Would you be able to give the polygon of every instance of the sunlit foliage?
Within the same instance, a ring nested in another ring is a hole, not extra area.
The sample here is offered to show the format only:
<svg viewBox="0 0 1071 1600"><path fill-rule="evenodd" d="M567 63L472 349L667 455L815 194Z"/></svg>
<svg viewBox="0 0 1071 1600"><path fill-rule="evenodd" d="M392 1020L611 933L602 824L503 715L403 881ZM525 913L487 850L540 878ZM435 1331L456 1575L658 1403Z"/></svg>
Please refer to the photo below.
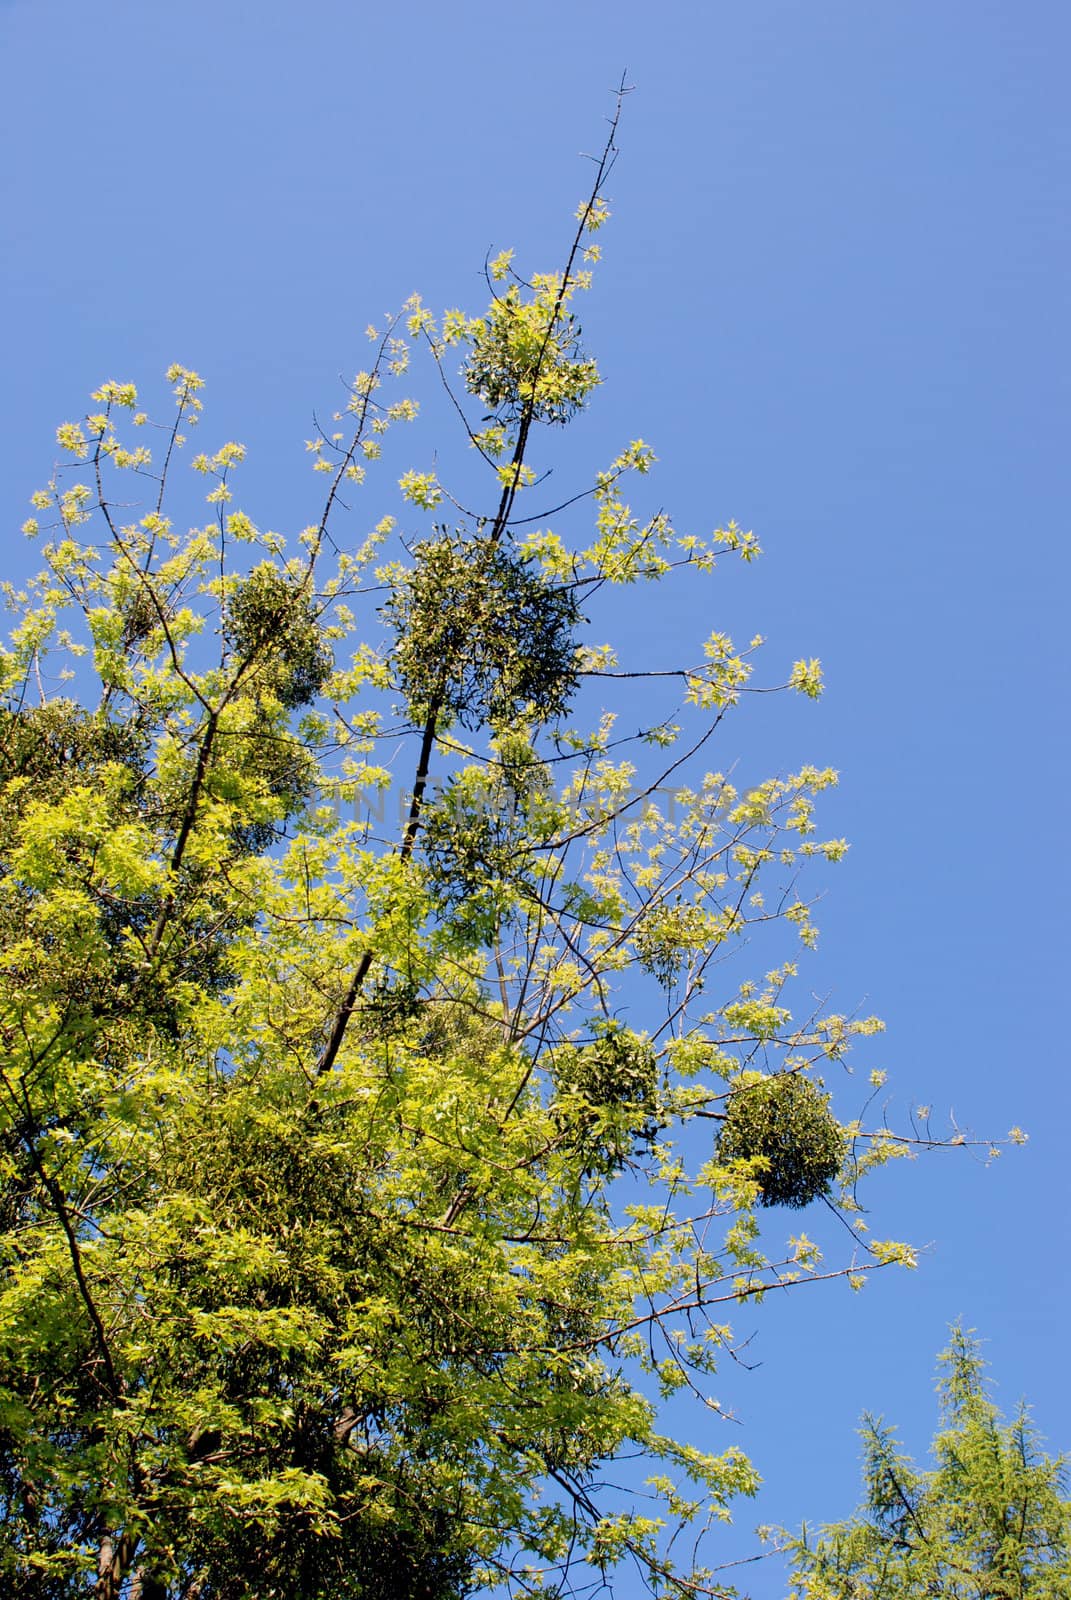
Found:
<svg viewBox="0 0 1071 1600"><path fill-rule="evenodd" d="M443 1600L497 1581L534 1595L635 1562L656 1594L723 1593L672 1532L718 1520L757 1477L735 1444L675 1442L661 1432L658 1400L685 1384L702 1388L732 1345L727 1309L808 1274L861 1280L908 1250L866 1240L826 1266L811 1242L760 1236L756 1208L828 1196L855 1225L858 1179L911 1142L861 1123L841 1066L851 1043L879 1024L790 1008L796 950L816 941L804 869L841 859L846 844L818 836L813 810L836 774L810 765L741 791L704 761L714 734L750 693L754 654L719 632L657 674L670 699L638 734L595 699L615 655L584 632L588 597L617 584L702 584L721 560L755 558L756 540L731 522L709 534L677 533L665 511L634 512L624 494L654 463L639 439L581 485L562 519L516 515L536 476L529 457L595 390L573 307L597 259L612 134L561 272L521 280L506 253L491 264L491 309L436 318L417 299L380 329L331 426L308 443L319 507L292 540L260 526L235 498L245 448L232 441L183 461L189 432L203 427L201 377L174 365L172 422L153 424L129 381L103 383L86 416L57 430L63 462L32 500L41 571L25 589L5 588L13 625L0 658L0 1210L0 1572L12 1596L149 1600ZM450 487L448 438L432 470L389 455L419 405L403 386L418 355L455 396L466 459L486 473L485 505L469 514ZM640 1510L599 1485L607 1464L636 1454L649 1464ZM776 675L811 698L822 680L813 660ZM457 516L431 521L449 494Z"/></svg>

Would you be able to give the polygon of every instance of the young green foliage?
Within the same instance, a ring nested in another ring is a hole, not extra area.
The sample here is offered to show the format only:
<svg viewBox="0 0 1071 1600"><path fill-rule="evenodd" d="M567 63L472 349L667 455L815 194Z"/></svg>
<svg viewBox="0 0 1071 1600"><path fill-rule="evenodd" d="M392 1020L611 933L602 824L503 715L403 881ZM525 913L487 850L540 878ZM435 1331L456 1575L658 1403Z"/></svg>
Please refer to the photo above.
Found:
<svg viewBox="0 0 1071 1600"><path fill-rule="evenodd" d="M757 1478L736 1446L704 1452L660 1432L658 1397L705 1382L731 1341L724 1308L807 1274L859 1280L909 1251L865 1243L822 1271L814 1245L760 1238L755 1207L836 1195L848 1212L864 1170L909 1148L885 1127L839 1126L811 1075L833 1069L876 1022L790 1012L794 959L728 983L729 959L755 960L771 934L808 948L816 937L799 872L846 849L815 834L814 803L836 774L811 766L740 792L703 762L710 740L748 693L753 663L722 634L655 676L676 698L635 738L589 702L614 655L581 637L585 597L612 583L700 581L723 559L758 552L733 522L706 538L632 512L623 482L650 470L652 451L634 440L574 500L567 532L516 518L539 426L564 424L597 383L571 308L596 259L612 133L562 271L523 282L500 256L487 315L433 318L417 299L373 338L374 356L309 454L327 493L291 547L234 503L240 444L197 455L191 463L207 503L191 520L178 473L187 432L201 421L201 378L173 366L174 420L157 431L128 382L103 384L87 417L57 432L66 463L36 496L27 536L43 539L40 573L24 592L5 590L15 624L0 658L0 1209L0 1568L9 1594L104 1600L371 1600L394 1595L446 1600L482 1583L556 1593L573 1569L639 1561L655 1594L723 1594L716 1576L673 1563L674 1529L721 1518ZM418 412L402 384L411 340L450 388L487 480L485 504L447 528L429 521L450 486L401 461L384 483L385 437ZM649 1513L627 1512L595 1488L600 1467L629 1452L651 1461ZM744 1105L776 1109L778 1150L745 1129ZM817 663L796 663L782 685L817 694Z"/></svg>

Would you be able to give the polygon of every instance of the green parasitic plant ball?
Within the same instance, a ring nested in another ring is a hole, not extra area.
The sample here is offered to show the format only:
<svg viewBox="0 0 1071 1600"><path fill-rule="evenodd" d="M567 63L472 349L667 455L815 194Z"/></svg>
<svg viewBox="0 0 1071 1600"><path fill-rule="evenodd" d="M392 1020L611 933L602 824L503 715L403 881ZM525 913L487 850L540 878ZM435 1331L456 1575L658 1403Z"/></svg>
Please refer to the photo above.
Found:
<svg viewBox="0 0 1071 1600"><path fill-rule="evenodd" d="M615 1023L604 1023L593 1042L582 1047L567 1045L555 1052L553 1070L558 1121L578 1149L586 1154L588 1171L609 1174L624 1165L638 1146L650 1142L665 1124L660 1103L661 1076L657 1052L649 1039Z"/></svg>
<svg viewBox="0 0 1071 1600"><path fill-rule="evenodd" d="M723 1163L760 1158L766 1163L757 1176L760 1203L765 1206L782 1205L799 1209L828 1194L843 1162L846 1145L844 1132L829 1107L829 1096L798 1072L783 1072L768 1076L751 1075L736 1086L730 1096L717 1145L717 1156Z"/></svg>
<svg viewBox="0 0 1071 1600"><path fill-rule="evenodd" d="M471 729L486 721L498 729L511 723L530 706L537 708L541 720L548 723L563 713L577 684L575 629L581 620L574 588L550 581L535 561L488 539L443 531L414 548L415 565L397 584L382 614L397 636L391 664L413 715L421 721L431 705Z"/></svg>

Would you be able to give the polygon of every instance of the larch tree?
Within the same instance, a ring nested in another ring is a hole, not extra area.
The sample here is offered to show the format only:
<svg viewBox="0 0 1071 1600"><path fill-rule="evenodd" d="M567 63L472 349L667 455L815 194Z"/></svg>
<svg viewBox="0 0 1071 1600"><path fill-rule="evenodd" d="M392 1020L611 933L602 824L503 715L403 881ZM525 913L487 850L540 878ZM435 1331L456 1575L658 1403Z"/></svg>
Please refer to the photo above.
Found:
<svg viewBox="0 0 1071 1600"><path fill-rule="evenodd" d="M1067 1498L1066 1459L1046 1456L1025 1404L1006 1423L988 1394L977 1342L957 1326L941 1359L941 1426L931 1447L935 1468L920 1472L899 1450L893 1432L878 1419L866 1417L863 1429L866 1502L852 1520L823 1529L814 1542L805 1535L794 1543L796 1600L925 1600L934 1595L950 1600L1064 1600L1071 1591L1071 1502Z"/></svg>
<svg viewBox="0 0 1071 1600"><path fill-rule="evenodd" d="M719 632L653 677L665 710L634 737L585 707L616 682L613 650L584 638L585 606L615 585L705 582L720 561L755 557L757 541L732 522L703 537L629 508L625 484L650 470L652 450L634 440L556 512L535 503L539 453L597 387L574 309L598 259L616 118L562 267L524 280L506 252L489 264L489 309L434 317L417 298L380 328L332 426L310 443L320 509L289 546L238 505L234 483L245 449L227 442L179 464L202 407L200 377L173 366L174 418L153 425L129 382L104 382L84 419L58 428L62 456L24 531L40 545L40 573L22 590L6 587L14 623L0 661L0 1205L0 1583L12 1597L154 1600L444 1599L496 1582L536 1595L636 1562L656 1594L727 1593L699 1556L675 1557L674 1529L715 1523L757 1478L737 1447L711 1452L661 1433L659 1398L705 1380L732 1351L731 1308L799 1278L863 1278L911 1251L864 1233L855 1192L865 1172L913 1143L834 1107L827 1075L877 1022L790 1008L797 949L816 937L800 875L846 850L816 833L815 802L836 774L811 766L740 791L709 761L716 732L751 690L752 655ZM463 504L445 466L386 465L396 432L418 409L407 388L416 357L451 396L463 451L484 473L481 501ZM760 1207L837 1206L856 1242L826 1264L803 1231L770 1247ZM649 1460L644 1500L600 1488L606 1465L628 1453ZM782 930L779 958L727 985L728 956L747 961ZM819 664L801 660L783 675L784 688L818 696ZM186 528L183 482L200 484L209 503Z"/></svg>

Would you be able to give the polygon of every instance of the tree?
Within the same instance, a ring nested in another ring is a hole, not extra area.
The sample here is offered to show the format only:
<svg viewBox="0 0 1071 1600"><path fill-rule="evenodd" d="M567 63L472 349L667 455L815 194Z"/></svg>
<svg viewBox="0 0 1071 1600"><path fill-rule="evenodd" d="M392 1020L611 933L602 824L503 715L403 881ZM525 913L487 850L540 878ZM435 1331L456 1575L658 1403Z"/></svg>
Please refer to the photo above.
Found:
<svg viewBox="0 0 1071 1600"><path fill-rule="evenodd" d="M953 1600L1062 1600L1071 1590L1071 1501L1066 1500L1066 1459L1045 1456L1027 1408L1021 1404L1012 1422L1005 1423L986 1390L977 1342L957 1326L941 1359L941 1426L932 1446L935 1470L920 1472L899 1452L893 1431L867 1416L863 1427L866 1504L850 1521L826 1528L813 1546L805 1536L794 1544L797 1600L901 1600L938 1595Z"/></svg>
<svg viewBox="0 0 1071 1600"><path fill-rule="evenodd" d="M733 1346L725 1308L802 1277L863 1277L911 1252L864 1239L854 1192L866 1169L920 1142L837 1118L821 1078L876 1021L789 1011L795 944L816 938L799 872L846 849L815 834L814 803L836 775L812 766L741 793L702 760L716 730L749 691L752 656L715 631L698 660L652 674L675 699L640 734L619 734L594 695L632 671L581 637L585 607L612 585L698 579L758 544L732 522L705 539L629 509L623 484L651 468L651 449L634 440L565 507L532 510L535 442L573 417L599 381L573 309L597 261L616 118L562 271L521 279L506 252L489 264L489 310L433 317L418 298L369 336L374 354L309 452L326 488L317 515L289 549L233 500L243 446L228 442L191 460L209 503L188 533L177 463L202 406L199 375L173 366L174 421L154 432L132 383L103 383L86 418L57 430L63 456L24 531L43 542L41 574L23 591L6 590L17 620L0 662L0 946L2 954L0 1389L0 1573L12 1596L148 1600L455 1595L497 1579L551 1591L578 1561L598 1573L633 1558L657 1592L722 1593L714 1577L670 1559L673 1528L720 1517L757 1479L740 1450L704 1451L662 1436L657 1399L710 1373ZM400 388L415 351L451 396L468 454L453 485L414 467L399 477L401 520L350 505L417 404ZM860 1231L853 1251L827 1268L807 1235L765 1243L756 1207L834 1201ZM599 1486L603 1466L630 1451L652 1462L650 1514L623 1511ZM547 523L588 504L595 530L570 544ZM797 661L783 687L818 695L818 663ZM785 930L794 946L769 962L765 939ZM766 975L723 977L744 957Z"/></svg>

